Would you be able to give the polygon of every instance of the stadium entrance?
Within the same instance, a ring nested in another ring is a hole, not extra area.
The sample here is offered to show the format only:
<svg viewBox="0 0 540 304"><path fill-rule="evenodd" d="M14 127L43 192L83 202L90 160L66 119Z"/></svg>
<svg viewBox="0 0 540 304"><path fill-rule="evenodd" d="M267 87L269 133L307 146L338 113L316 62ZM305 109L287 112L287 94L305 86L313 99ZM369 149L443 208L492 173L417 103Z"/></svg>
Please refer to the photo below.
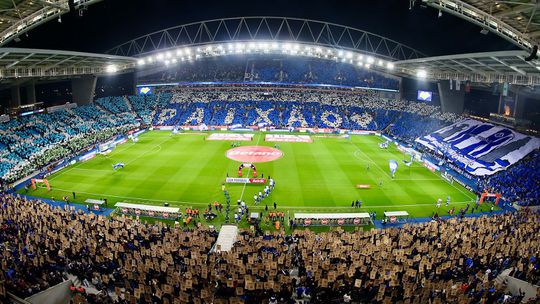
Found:
<svg viewBox="0 0 540 304"><path fill-rule="evenodd" d="M244 168L248 168L251 170L252 170L253 177L256 178L257 176L257 171L255 165L250 163L241 163L238 169L238 177L242 177L243 175L243 170ZM249 173L248 174L249 176Z"/></svg>

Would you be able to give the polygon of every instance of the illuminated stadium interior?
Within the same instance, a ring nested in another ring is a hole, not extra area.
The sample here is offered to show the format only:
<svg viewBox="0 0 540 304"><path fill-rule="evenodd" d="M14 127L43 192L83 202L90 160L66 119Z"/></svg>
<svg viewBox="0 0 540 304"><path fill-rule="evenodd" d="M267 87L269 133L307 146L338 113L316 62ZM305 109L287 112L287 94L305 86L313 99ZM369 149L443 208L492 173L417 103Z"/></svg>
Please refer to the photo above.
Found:
<svg viewBox="0 0 540 304"><path fill-rule="evenodd" d="M0 218L0 303L119 303L538 303L540 296L540 136L540 24L537 1L423 0L391 0L338 4L330 1L218 2L118 0L14 0L0 3Z"/></svg>

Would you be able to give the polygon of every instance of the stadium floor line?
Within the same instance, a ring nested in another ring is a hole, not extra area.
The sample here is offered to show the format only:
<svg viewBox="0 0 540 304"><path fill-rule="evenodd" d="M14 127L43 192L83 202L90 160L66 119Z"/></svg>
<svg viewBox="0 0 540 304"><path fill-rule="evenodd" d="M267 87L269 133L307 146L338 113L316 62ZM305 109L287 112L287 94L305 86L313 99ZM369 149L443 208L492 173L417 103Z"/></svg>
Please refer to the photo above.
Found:
<svg viewBox="0 0 540 304"><path fill-rule="evenodd" d="M84 168L80 168L76 167L78 168L73 168L73 170L91 171L100 172L111 172L111 170L101 169L96 169Z"/></svg>
<svg viewBox="0 0 540 304"><path fill-rule="evenodd" d="M375 164L376 167L384 173L384 175L389 177L394 181L440 181L444 180L442 178L426 179L425 178L419 179L414 179L410 178L408 179L404 179L394 178L392 179L390 175L374 162L371 158L367 159L359 157L360 156L356 153L358 152L362 152L364 155L365 153L359 149L353 153L353 155L354 157L362 161L367 161L372 163Z"/></svg>
<svg viewBox="0 0 540 304"><path fill-rule="evenodd" d="M151 152L153 152L156 147L160 148L159 149L158 151L162 150L161 149L161 144L165 143L165 142L171 138L172 137L169 137L167 138L151 148L147 151L138 156L132 160L131 160L125 164L128 165L132 163L145 155Z"/></svg>
<svg viewBox="0 0 540 304"><path fill-rule="evenodd" d="M351 142L350 143L354 145L357 149L353 154L358 160L357 154L355 153L360 152L366 157L367 157L368 161L374 164L386 177L391 178L391 176L385 171L370 157L364 152L360 149L359 149L357 145ZM359 159L361 160L366 160L364 159Z"/></svg>
<svg viewBox="0 0 540 304"><path fill-rule="evenodd" d="M473 199L477 199L477 197L473 197L468 193L464 192L463 190L458 187L456 187L453 183L449 183L450 185L456 189L469 198ZM439 176L436 173L430 170L429 171L436 176ZM441 179L442 181L442 178Z"/></svg>
<svg viewBox="0 0 540 304"><path fill-rule="evenodd" d="M170 202L182 204L187 205L203 205L207 207L208 203L202 203L182 201L173 200L153 199L149 199L136 197L122 196L108 194L87 192L79 191L74 191L77 193L99 196L106 196L124 199L144 201L153 202ZM374 206L368 205L360 209L378 208L382 208L393 209L401 207L409 207L428 206L432 206L437 204L432 202L428 203L412 204L395 206L387 205L376 205ZM349 209L356 209L349 206L286 206L285 209ZM461 202L452 202L449 206L456 205L464 205L468 203L474 203L471 201L465 201ZM254 205L248 207L258 209L264 209L264 205ZM70 190L58 188L52 188L55 190L62 191L68 193L74 192ZM43 186L38 186L41 188L46 188Z"/></svg>
<svg viewBox="0 0 540 304"><path fill-rule="evenodd" d="M70 168L53 176L53 177L47 179L50 181L54 180L59 177L75 169L82 164L84 163L82 162L80 162L74 165Z"/></svg>
<svg viewBox="0 0 540 304"><path fill-rule="evenodd" d="M58 174L49 179L49 181L55 180L57 178L63 175L64 174L69 172L75 169L82 170L91 170L95 171L100 169L91 169L77 168L85 162L78 162L78 163L74 165L70 168L65 171ZM121 150L121 152L128 150L130 148L135 145L135 143L131 143L133 144L127 146L125 149ZM108 157L106 156L106 158L110 158ZM105 171L104 169L103 171Z"/></svg>
<svg viewBox="0 0 540 304"><path fill-rule="evenodd" d="M353 153L353 157L354 156L358 159L356 152L361 152L365 156L381 171L387 176L391 177L388 173L380 168L377 163L372 160L369 156L360 149L358 149ZM472 199L476 199L475 197L471 197L471 195L465 192L461 189L457 187L453 184L451 183L450 185L459 191L467 197ZM436 173L431 171L434 175L438 177L442 180ZM351 142L354 146L358 148L355 144Z"/></svg>
<svg viewBox="0 0 540 304"><path fill-rule="evenodd" d="M240 200L244 199L243 198L243 197L247 183L244 183L244 185L240 196ZM257 134L260 136L258 136L257 143L256 142L255 146L258 146L261 138L262 136L261 134ZM250 175L249 175L251 170L251 166L248 170L247 174L248 178Z"/></svg>

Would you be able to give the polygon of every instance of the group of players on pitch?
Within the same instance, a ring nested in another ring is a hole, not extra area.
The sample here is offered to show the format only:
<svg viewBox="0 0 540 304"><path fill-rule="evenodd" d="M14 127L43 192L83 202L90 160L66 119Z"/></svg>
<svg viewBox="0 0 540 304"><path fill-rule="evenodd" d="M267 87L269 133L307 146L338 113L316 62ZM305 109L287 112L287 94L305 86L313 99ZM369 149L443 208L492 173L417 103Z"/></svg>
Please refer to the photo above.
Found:
<svg viewBox="0 0 540 304"><path fill-rule="evenodd" d="M269 196L271 192L275 187L275 182L269 175L269 184L265 186L263 191L259 191L258 196L256 193L254 196L254 201L255 205L258 205L265 197Z"/></svg>

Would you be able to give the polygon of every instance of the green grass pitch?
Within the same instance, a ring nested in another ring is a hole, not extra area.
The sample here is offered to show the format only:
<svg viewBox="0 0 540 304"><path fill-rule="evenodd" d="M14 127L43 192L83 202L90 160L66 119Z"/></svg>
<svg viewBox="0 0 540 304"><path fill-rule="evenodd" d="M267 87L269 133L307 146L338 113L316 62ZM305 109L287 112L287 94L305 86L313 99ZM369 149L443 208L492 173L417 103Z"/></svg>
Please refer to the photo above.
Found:
<svg viewBox="0 0 540 304"><path fill-rule="evenodd" d="M348 139L338 137L312 135L313 143L278 143L284 155L280 159L270 162L256 164L258 173L272 176L276 182L276 189L258 206L254 207L253 196L265 187L258 185L227 184L233 206L241 196L253 210L259 210L267 204L271 210L274 200L278 205L278 209L292 212L356 212L360 210L351 208L351 200L361 199L363 203L361 211L376 211L379 219L385 211L407 210L413 217L431 216L436 209L437 198L444 200L438 214L445 215L450 207L456 207L456 211L475 199L475 195L456 183L451 184L416 162L410 167L405 166L402 160L410 157L397 150L393 144L387 149L378 148L382 138L375 136L352 136ZM166 201L172 206L200 208L202 213L209 202L218 201L224 203L225 199L221 187L227 173L232 177L236 176L239 162L228 159L225 154L230 147L230 141L205 141L207 134L184 133L171 136L170 131L151 131L141 135L136 143L130 141L119 146L108 155L99 155L92 159L66 168L48 178L52 189L49 193L46 189L30 190L28 194L41 197L59 199L76 191L77 197L76 202L83 203L86 198L107 198L110 206L117 202L124 202L161 205ZM242 142L242 145L275 145L264 141L264 133L256 133L252 142ZM400 166L393 180L387 165L390 159L398 160ZM112 164L124 161L125 168L113 171ZM356 184L370 184L372 189L355 189ZM447 196L451 196L451 206L447 208L444 203Z"/></svg>

